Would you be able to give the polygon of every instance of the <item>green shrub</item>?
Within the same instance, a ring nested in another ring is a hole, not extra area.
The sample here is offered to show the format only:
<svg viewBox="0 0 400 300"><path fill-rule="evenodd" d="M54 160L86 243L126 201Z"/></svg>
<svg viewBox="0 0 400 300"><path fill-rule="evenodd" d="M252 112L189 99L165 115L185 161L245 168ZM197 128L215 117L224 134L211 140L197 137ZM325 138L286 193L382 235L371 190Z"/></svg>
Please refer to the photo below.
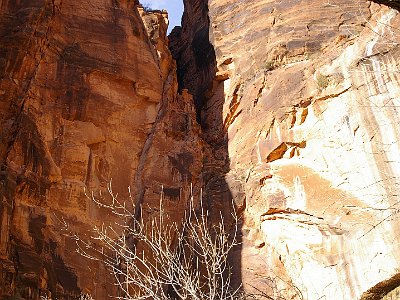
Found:
<svg viewBox="0 0 400 300"><path fill-rule="evenodd" d="M265 68L268 72L269 71L273 70L276 66L275 61L271 60L267 60L265 63Z"/></svg>
<svg viewBox="0 0 400 300"><path fill-rule="evenodd" d="M319 89L321 90L327 88L329 84L329 80L328 76L324 75L325 74L318 73L316 79L317 84Z"/></svg>

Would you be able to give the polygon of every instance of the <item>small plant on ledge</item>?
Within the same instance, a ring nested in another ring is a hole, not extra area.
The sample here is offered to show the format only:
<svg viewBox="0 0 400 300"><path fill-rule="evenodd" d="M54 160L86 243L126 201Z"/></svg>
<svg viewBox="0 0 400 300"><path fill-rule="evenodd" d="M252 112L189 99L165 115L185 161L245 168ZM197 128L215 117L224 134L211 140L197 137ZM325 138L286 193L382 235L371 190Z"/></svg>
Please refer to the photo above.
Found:
<svg viewBox="0 0 400 300"><path fill-rule="evenodd" d="M328 87L329 83L329 79L328 76L324 75L325 74L318 73L316 77L316 82L318 86L319 90L322 90Z"/></svg>
<svg viewBox="0 0 400 300"><path fill-rule="evenodd" d="M268 71L270 71L274 69L275 67L275 61L271 60L267 60L265 63L265 69Z"/></svg>

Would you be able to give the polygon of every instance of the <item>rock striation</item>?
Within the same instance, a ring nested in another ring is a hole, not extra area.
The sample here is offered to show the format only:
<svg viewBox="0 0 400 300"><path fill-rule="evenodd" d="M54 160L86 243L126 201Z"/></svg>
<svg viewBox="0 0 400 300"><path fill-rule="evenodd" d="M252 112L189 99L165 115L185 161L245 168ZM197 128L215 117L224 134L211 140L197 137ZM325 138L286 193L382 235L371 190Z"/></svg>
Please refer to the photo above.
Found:
<svg viewBox="0 0 400 300"><path fill-rule="evenodd" d="M0 299L38 299L46 294L54 299L75 299L82 292L91 294L96 299L106 299L114 292L103 266L97 262L89 261L76 253L76 246L74 241L60 234L60 220L66 221L72 233L87 234L94 225L115 220L108 211L99 208L85 196L85 189L96 193L106 189L111 180L113 189L122 198L127 197L129 185L136 205L141 203L144 209L158 204L162 184L167 201L166 205L171 213L179 214L185 207L184 199L189 192L191 182L196 185L202 166L200 129L196 121L192 97L183 89L179 95L174 61L168 50L166 34L168 19L165 11L145 12L137 1L56 1L39 0L35 1L0 1L0 181Z"/></svg>
<svg viewBox="0 0 400 300"><path fill-rule="evenodd" d="M241 257L241 278L245 290L250 293L262 292L291 299L359 299L367 290L373 294L367 299L378 299L397 286L395 279L399 272L398 205L400 158L397 104L400 94L400 84L397 74L399 66L399 38L400 18L396 10L366 1L275 1L267 0L247 1L209 0L208 4L210 23L210 37L216 53L216 72L210 91L201 112L204 137L218 136L214 143L222 143L228 155L224 157L227 165L225 179L235 203L245 208Z"/></svg>
<svg viewBox="0 0 400 300"><path fill-rule="evenodd" d="M108 211L98 207L86 197L85 191L106 191L111 179L114 192L122 199L128 197L128 185L139 216L147 218L158 204L162 185L166 196L165 207L177 222L185 208L191 185L204 188L204 201L214 214L229 217L232 199L241 216L241 244L232 254L235 284L242 284L245 293L279 299L391 299L400 292L399 219L400 160L398 110L400 95L399 17L397 1L335 0L326 1L224 0L186 0L182 27L178 27L166 38L167 15L165 11L146 12L137 1L0 1L0 197L0 298L37 299L44 295L70 300L88 291L95 299L106 299L115 292L101 263L90 261L77 254L74 241L61 234L60 219L79 235L85 235L94 225L117 221Z"/></svg>

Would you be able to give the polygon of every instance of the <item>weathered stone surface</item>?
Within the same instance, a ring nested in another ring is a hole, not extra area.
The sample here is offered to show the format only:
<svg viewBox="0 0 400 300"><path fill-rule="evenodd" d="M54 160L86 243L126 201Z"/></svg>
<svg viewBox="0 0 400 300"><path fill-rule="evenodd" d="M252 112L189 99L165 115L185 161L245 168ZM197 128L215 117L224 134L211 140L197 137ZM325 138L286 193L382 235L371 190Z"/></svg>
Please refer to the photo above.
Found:
<svg viewBox="0 0 400 300"><path fill-rule="evenodd" d="M136 203L148 208L158 204L162 184L164 188L167 209L179 220L191 182L204 185L204 200L213 213L229 215L231 199L243 214L241 245L234 250L234 282L243 284L245 292L293 299L392 299L399 291L399 180L400 160L398 115L399 83L399 39L400 17L395 10L366 1L185 0L183 27L172 31L169 47L178 65L178 75L167 47L165 12L146 13L135 1L37 1L0 1L0 123L1 195L0 218L0 295L35 299L44 293L60 298L75 297L82 291L89 292L97 299L105 299L112 291L104 268L74 253L76 246L72 240L60 235L56 217L65 219L74 232L86 233L99 221L114 222L113 217L86 199L83 189L102 190L112 177L114 190L124 197L130 185ZM192 93L202 131L195 121L195 109ZM398 1L375 1L393 6ZM143 216L152 210L144 209Z"/></svg>
<svg viewBox="0 0 400 300"><path fill-rule="evenodd" d="M75 253L76 246L74 241L60 234L58 219L64 219L72 231L80 234L89 233L93 225L103 221L113 222L113 217L105 210L98 208L85 197L84 188L95 191L104 189L112 178L114 192L127 197L129 185L136 202L148 207L159 201L161 185L168 191L178 191L166 203L167 208L178 213L183 210L191 182L195 185L201 170L201 141L191 97L184 91L179 96L174 62L167 48L165 12L146 13L133 1L38 1L2 1L0 15L0 160L1 176L0 195L2 203L0 207L0 298L13 297L38 300L40 295L46 294L58 299L78 296L82 292L89 292L97 299L107 299L113 292L112 281L100 263L91 262Z"/></svg>
<svg viewBox="0 0 400 300"><path fill-rule="evenodd" d="M398 274L399 270L398 205L400 158L397 104L400 94L400 88L397 73L400 61L398 44L400 21L397 11L365 1L277 1L267 0L247 1L209 0L210 34L215 49L218 74L230 74L216 77L210 97L204 105L202 113L203 130L206 137L227 135L226 143L228 170L225 176L235 202L246 207L243 243L241 251L242 279L245 289L251 293L254 285L271 293L271 281L274 292L289 298L301 292L304 299L357 299L370 288ZM386 292L394 287L386 286Z"/></svg>
<svg viewBox="0 0 400 300"><path fill-rule="evenodd" d="M393 280L384 281L397 273L398 262L394 259L398 250L396 211L398 149L396 145L396 133L384 140L375 137L377 132L396 132L395 104L385 106L398 96L398 81L394 71L398 69L397 44L389 41L396 40L397 17L395 12L373 6L366 2L354 4L345 1L319 5L315 3L293 2L290 7L272 1L238 2L210 1L211 26L217 53L218 70L211 96L204 106L202 122L205 138L213 145L224 144L219 107L223 107L223 124L229 136L228 144L229 154L224 160L231 165L226 178L237 201L246 200L247 223L243 231L249 233L244 239L242 250L242 275L246 289L251 290L250 286L268 286L268 282L276 284L275 293L281 287L288 291L287 282L299 288L307 298L356 299L365 291L381 281L379 295L383 295L393 288ZM381 98L379 103L369 104L373 97ZM265 22L266 13L271 22ZM357 22L350 16L358 16ZM207 137L218 137L213 141Z"/></svg>

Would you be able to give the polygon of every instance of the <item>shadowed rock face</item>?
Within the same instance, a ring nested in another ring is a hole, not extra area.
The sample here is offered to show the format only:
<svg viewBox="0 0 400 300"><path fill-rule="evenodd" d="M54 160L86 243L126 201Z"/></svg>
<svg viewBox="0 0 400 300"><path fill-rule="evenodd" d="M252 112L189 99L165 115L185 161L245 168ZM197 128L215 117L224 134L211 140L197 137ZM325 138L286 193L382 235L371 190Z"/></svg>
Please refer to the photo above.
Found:
<svg viewBox="0 0 400 300"><path fill-rule="evenodd" d="M235 206L240 214L243 210L243 194L240 188L230 188L225 177L229 171L230 158L228 152L228 140L222 117L223 115L224 95L221 89L221 74L216 74L216 54L210 40L209 0L184 0L185 9L182 21L182 28L176 27L169 36L171 52L177 63L177 73L180 89L187 89L194 97L198 120L202 129L201 136L204 142L203 157L202 182L203 186L202 201L210 210L210 218L219 223L222 212L225 224L230 227L232 219L232 191L236 196ZM241 220L238 225L239 229L237 238L240 245L234 248L229 258L231 262L232 272L232 286L238 288L241 284ZM208 121L212 117L212 122Z"/></svg>
<svg viewBox="0 0 400 300"><path fill-rule="evenodd" d="M208 5L207 1L203 0L184 0L184 5L185 9L182 20L182 27L175 27L169 36L170 43L169 46L174 59L177 61L177 72L179 89L187 89L194 97L195 103L198 113L198 119L200 122L200 112L206 101L206 93L211 84L215 74L215 56L214 49L210 42L209 35L209 28Z"/></svg>
<svg viewBox="0 0 400 300"><path fill-rule="evenodd" d="M111 280L102 265L75 254L76 244L61 234L58 219L64 218L73 232L84 235L96 224L104 221L112 223L114 219L109 212L98 208L84 196L84 187L97 192L104 189L112 178L114 192L126 198L129 185L135 202L145 207L157 205L162 184L167 190L180 191L166 201L166 208L178 219L184 208L190 182L196 185L201 169L201 144L191 96L184 91L179 95L174 63L167 47L165 14L161 12L146 13L133 1L38 1L0 1L0 200L0 298L5 299L12 296L33 299L46 294L58 299L75 298L82 292L89 292L97 299L106 299L113 291Z"/></svg>
<svg viewBox="0 0 400 300"><path fill-rule="evenodd" d="M394 8L398 10L400 9L400 1L398 0L374 0L374 2L381 4L386 5L390 7Z"/></svg>

